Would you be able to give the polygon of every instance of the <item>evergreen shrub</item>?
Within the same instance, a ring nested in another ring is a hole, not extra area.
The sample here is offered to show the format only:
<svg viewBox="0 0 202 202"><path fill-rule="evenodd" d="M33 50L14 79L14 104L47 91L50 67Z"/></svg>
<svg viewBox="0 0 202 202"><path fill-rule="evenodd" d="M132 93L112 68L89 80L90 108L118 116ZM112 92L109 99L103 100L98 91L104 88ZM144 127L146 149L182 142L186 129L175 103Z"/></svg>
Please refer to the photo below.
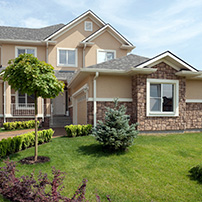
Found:
<svg viewBox="0 0 202 202"><path fill-rule="evenodd" d="M32 120L28 121L24 121L20 122L22 121L10 122L3 123L3 128L4 126L5 130L12 130L21 129L25 129L34 128L35 126L35 120ZM39 126L39 121L37 121L37 125Z"/></svg>
<svg viewBox="0 0 202 202"><path fill-rule="evenodd" d="M68 137L84 136L86 136L90 134L92 129L92 125L91 124L83 125L71 125L73 124L65 126L65 129Z"/></svg>
<svg viewBox="0 0 202 202"><path fill-rule="evenodd" d="M136 129L137 124L133 124L129 125L129 120L130 116L126 114L126 108L124 105L118 106L118 100L115 100L114 104L114 108L112 108L106 107L104 122L99 120L97 125L93 130L93 135L95 136L96 140L100 142L105 148L112 150L124 150L133 144L134 140L137 136L138 135L138 131Z"/></svg>
<svg viewBox="0 0 202 202"><path fill-rule="evenodd" d="M22 150L26 149L35 145L35 132L31 132L29 133L28 133L13 137L13 138L10 137L6 139L2 139L0 142L0 157L4 157L19 151ZM54 132L52 129L47 129L49 130L43 130L38 132L38 143L41 144L45 142L49 142L51 139Z"/></svg>

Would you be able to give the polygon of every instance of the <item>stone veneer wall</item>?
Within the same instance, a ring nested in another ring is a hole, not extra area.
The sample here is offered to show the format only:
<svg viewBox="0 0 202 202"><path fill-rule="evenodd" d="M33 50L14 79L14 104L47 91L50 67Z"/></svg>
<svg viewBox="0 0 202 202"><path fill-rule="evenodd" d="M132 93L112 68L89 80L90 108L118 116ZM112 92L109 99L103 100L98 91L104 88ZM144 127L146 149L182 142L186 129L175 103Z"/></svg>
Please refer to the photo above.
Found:
<svg viewBox="0 0 202 202"><path fill-rule="evenodd" d="M98 100L97 105L97 120L101 120L103 121L105 116L106 108L104 107L110 107L110 108L114 107L114 102L99 102ZM93 126L93 102L91 101L89 102L87 102L87 122L88 124L92 124ZM127 111L126 113L131 116L130 117L131 123L133 119L134 121L134 117L132 113L132 102L119 102L119 106L123 104L127 107Z"/></svg>
<svg viewBox="0 0 202 202"><path fill-rule="evenodd" d="M136 120L138 123L138 130L143 131L147 131L170 130L185 130L186 128L186 112L185 93L186 87L185 78L179 77L175 75L177 71L165 63L163 62L159 64L154 66L153 68L157 68L156 72L149 75L137 75L133 77L132 82L133 88L132 92L133 100L133 107L137 108L132 110L134 114L135 112L136 116ZM168 79L179 80L179 116L177 117L147 117L146 114L146 86L147 78L162 79Z"/></svg>
<svg viewBox="0 0 202 202"><path fill-rule="evenodd" d="M186 123L186 129L201 129L202 127L202 103L186 103L186 118L187 116Z"/></svg>

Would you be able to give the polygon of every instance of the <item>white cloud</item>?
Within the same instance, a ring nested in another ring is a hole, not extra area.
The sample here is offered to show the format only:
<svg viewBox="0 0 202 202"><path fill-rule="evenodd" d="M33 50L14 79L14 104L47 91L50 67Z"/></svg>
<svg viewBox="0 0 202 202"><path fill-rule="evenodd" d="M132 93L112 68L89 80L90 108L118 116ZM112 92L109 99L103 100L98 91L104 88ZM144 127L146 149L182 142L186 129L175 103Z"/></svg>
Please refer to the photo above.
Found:
<svg viewBox="0 0 202 202"><path fill-rule="evenodd" d="M39 28L48 26L48 23L46 21L39 19L31 17L29 18L28 18L24 20L21 21L21 24L24 26L22 27L35 28Z"/></svg>

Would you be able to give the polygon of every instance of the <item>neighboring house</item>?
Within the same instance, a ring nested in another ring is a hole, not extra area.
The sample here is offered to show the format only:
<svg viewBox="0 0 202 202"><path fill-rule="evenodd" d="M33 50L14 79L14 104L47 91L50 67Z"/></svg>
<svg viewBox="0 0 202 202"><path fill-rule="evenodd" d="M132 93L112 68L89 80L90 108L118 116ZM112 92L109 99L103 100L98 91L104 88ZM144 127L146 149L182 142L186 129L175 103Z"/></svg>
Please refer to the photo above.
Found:
<svg viewBox="0 0 202 202"><path fill-rule="evenodd" d="M44 125L48 126L49 124L54 125L54 121L60 120L58 121L61 122L61 117L64 117L64 124L67 123L65 115L69 115L69 111L72 111L72 107L69 101L71 100L67 88L75 72L88 66L125 56L135 47L115 29L111 25L107 24L91 11L89 10L66 25L60 24L38 29L11 27L0 26L0 61L1 69L4 69L7 65L9 60L14 58L23 53L29 53L34 55L40 60L51 64L54 68L56 77L60 80L64 81L66 85L64 93L52 100L39 98L38 101L39 106L38 111L38 116L42 121ZM6 121L25 120L33 118L34 112L34 105L33 96L29 96L13 90L7 83L0 79L0 122L1 124Z"/></svg>

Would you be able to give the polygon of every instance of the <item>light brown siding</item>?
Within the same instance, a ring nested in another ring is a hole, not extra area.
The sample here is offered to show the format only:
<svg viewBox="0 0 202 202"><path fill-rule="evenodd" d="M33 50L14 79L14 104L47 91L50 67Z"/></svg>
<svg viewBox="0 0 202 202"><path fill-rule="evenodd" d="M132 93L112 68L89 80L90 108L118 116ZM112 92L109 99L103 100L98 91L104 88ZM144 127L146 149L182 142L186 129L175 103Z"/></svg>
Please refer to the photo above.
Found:
<svg viewBox="0 0 202 202"><path fill-rule="evenodd" d="M202 99L202 81L192 80L186 80L186 99Z"/></svg>
<svg viewBox="0 0 202 202"><path fill-rule="evenodd" d="M101 74L101 76L97 78L97 97L100 98L132 98L132 83L131 85L132 80L131 77L115 76L102 76Z"/></svg>
<svg viewBox="0 0 202 202"><path fill-rule="evenodd" d="M77 106L77 123L80 124L87 124L87 103L85 98L84 100L80 101L78 101ZM85 95L83 92L77 99L81 98L82 96L86 96Z"/></svg>
<svg viewBox="0 0 202 202"><path fill-rule="evenodd" d="M95 44L91 47L86 49L85 54L86 52L85 61L86 61L85 66L89 66L92 65L97 64L97 49L102 49L115 50L116 52L116 58L117 58L128 55L127 54L127 50L124 50L120 49L121 43L116 39L109 33L106 30L105 32L93 40L93 41Z"/></svg>

